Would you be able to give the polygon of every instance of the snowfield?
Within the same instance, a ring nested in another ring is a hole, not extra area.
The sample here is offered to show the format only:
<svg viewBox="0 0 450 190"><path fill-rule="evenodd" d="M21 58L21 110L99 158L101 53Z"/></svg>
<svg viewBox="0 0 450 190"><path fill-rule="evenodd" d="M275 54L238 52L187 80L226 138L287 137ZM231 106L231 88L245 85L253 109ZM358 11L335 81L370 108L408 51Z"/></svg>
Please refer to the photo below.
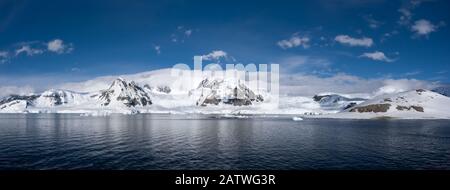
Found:
<svg viewBox="0 0 450 190"><path fill-rule="evenodd" d="M104 116L112 113L131 114L143 113L196 114L217 114L225 116L242 117L248 117L245 115L290 115L298 120L305 117L324 118L343 118L360 119L383 118L416 119L450 119L450 98L433 91L419 89L405 92L398 92L376 96L369 93L365 94L354 94L322 93L309 97L303 96L281 95L277 99L262 89L268 88L269 84L255 81L246 81L241 79L242 73L235 71L225 76L217 76L210 72L205 72L199 75L192 71L179 70L175 72L170 69L164 69L130 75L100 77L83 82L62 84L39 94L19 95L13 95L0 99L0 113L76 113L86 116ZM255 88L257 85L264 88Z"/></svg>
<svg viewBox="0 0 450 190"><path fill-rule="evenodd" d="M450 98L431 91L420 89L410 91L392 94L378 96L370 100L364 102L353 107L332 115L323 116L323 117L336 118L362 119L385 118L417 119L450 119Z"/></svg>

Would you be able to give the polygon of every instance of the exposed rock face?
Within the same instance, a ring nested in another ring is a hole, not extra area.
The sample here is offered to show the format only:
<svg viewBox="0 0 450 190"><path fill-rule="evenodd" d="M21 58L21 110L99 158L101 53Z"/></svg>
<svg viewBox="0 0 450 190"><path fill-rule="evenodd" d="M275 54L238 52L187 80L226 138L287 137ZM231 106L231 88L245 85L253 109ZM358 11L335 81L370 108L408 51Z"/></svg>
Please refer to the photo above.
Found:
<svg viewBox="0 0 450 190"><path fill-rule="evenodd" d="M408 106L410 107L406 106L400 106L400 105L395 108L400 111L408 110L408 111L412 109L413 110L420 112L424 112L424 108L420 106Z"/></svg>
<svg viewBox="0 0 450 190"><path fill-rule="evenodd" d="M256 101L259 102L263 102L264 101L264 97L263 96L258 94L257 96L256 94Z"/></svg>
<svg viewBox="0 0 450 190"><path fill-rule="evenodd" d="M231 80L221 80L217 79L215 80L203 79L196 90L201 91L201 95L196 104L201 106L205 106L209 104L217 105L220 103L228 104L236 106L243 106L252 105L253 102L260 102L264 101L263 95L256 94L249 88L244 84L238 80L239 81ZM189 93L192 94L192 91Z"/></svg>
<svg viewBox="0 0 450 190"><path fill-rule="evenodd" d="M31 95L27 96L17 95L11 95L6 97L1 100L0 101L0 106L5 105L3 104L9 103L15 101L22 100L27 102L27 105L31 105L35 99L36 100L39 96L40 95Z"/></svg>
<svg viewBox="0 0 450 190"><path fill-rule="evenodd" d="M160 92L168 94L171 92L171 88L167 86L159 86L156 88L158 92Z"/></svg>
<svg viewBox="0 0 450 190"><path fill-rule="evenodd" d="M133 82L128 82L121 78L119 78L114 81L108 89L100 92L99 98L102 102L102 106L116 105L120 105L122 104L128 107L143 106L151 105L152 102L148 94L140 87Z"/></svg>
<svg viewBox="0 0 450 190"><path fill-rule="evenodd" d="M422 95L423 92L426 92L426 90L422 89L417 89L416 92L420 95Z"/></svg>
<svg viewBox="0 0 450 190"><path fill-rule="evenodd" d="M343 108L343 110L346 110L353 107L357 105L357 103L353 102L350 103Z"/></svg>
<svg viewBox="0 0 450 190"><path fill-rule="evenodd" d="M158 86L155 88L147 84L143 86L145 87L143 88L145 88L151 91L152 92L157 92L166 94L170 94L172 90L171 89L169 86Z"/></svg>
<svg viewBox="0 0 450 190"><path fill-rule="evenodd" d="M350 112L358 112L362 113L367 112L372 112L376 113L381 112L387 112L391 106L391 104L370 104L372 105L360 106L362 107L357 107L350 109Z"/></svg>
<svg viewBox="0 0 450 190"><path fill-rule="evenodd" d="M420 106L410 106L411 108L419 112L424 112L424 108Z"/></svg>

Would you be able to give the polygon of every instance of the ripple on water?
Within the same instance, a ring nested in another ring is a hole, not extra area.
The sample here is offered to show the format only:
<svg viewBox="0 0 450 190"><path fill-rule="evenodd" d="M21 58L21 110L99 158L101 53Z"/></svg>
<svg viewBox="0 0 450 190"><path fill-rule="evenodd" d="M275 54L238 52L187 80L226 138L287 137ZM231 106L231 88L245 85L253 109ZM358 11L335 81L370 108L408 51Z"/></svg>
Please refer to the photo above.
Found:
<svg viewBox="0 0 450 190"><path fill-rule="evenodd" d="M188 118L171 115L114 115L107 117L81 117L76 115L36 114L16 115L0 115L0 169L450 169L450 122L445 120L431 121L422 120L414 121L340 120L325 119L321 120L306 119L301 122L296 122L282 117L272 118L211 118L200 115Z"/></svg>

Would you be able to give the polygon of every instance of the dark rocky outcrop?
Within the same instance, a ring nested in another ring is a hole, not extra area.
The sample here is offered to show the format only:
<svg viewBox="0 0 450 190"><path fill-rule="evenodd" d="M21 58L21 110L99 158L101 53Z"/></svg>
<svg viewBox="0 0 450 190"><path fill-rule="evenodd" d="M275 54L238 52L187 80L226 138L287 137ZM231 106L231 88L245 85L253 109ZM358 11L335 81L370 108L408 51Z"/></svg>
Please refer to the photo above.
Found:
<svg viewBox="0 0 450 190"><path fill-rule="evenodd" d="M400 111L404 111L408 110L408 111L412 109L419 112L424 112L424 108L420 106L408 106L410 107L406 106L397 106L396 109Z"/></svg>
<svg viewBox="0 0 450 190"><path fill-rule="evenodd" d="M147 84L143 86L145 87L143 88L145 88L151 91L162 92L160 93L170 94L171 90L172 91L170 87L168 86L158 86L155 88Z"/></svg>
<svg viewBox="0 0 450 190"><path fill-rule="evenodd" d="M392 104L370 104L372 105L360 106L350 109L350 112L358 112L362 113L367 112L372 112L376 113L381 112L387 112L389 109L391 105Z"/></svg>
<svg viewBox="0 0 450 190"><path fill-rule="evenodd" d="M43 92L39 98L40 99L44 99L49 102L50 102L52 106L56 106L63 105L68 103L68 98L73 95L69 92L62 90L51 90Z"/></svg>
<svg viewBox="0 0 450 190"><path fill-rule="evenodd" d="M416 92L420 95L424 92L426 92L426 90L422 89L417 89Z"/></svg>
<svg viewBox="0 0 450 190"><path fill-rule="evenodd" d="M343 108L343 110L346 110L353 107L357 105L357 103L353 102L350 103Z"/></svg>
<svg viewBox="0 0 450 190"><path fill-rule="evenodd" d="M0 105L3 105L13 102L17 102L18 101L23 100L27 102L27 105L32 105L34 100L35 100L40 96L38 95L10 95L0 100ZM9 105L11 105L10 103ZM5 106L1 106L3 107Z"/></svg>

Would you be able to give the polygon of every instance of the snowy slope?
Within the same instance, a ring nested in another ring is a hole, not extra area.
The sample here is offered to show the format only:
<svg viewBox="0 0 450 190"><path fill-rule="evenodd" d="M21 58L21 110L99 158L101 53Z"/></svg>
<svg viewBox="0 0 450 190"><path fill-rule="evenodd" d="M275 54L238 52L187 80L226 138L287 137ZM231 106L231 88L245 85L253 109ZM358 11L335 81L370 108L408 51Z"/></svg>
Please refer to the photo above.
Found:
<svg viewBox="0 0 450 190"><path fill-rule="evenodd" d="M40 96L38 95L31 95L23 96L15 95L11 95L0 100L0 113L22 113L27 112L27 108L32 105L35 100Z"/></svg>
<svg viewBox="0 0 450 190"><path fill-rule="evenodd" d="M0 105L0 113L23 113L27 112L27 109L28 105L26 100L14 100Z"/></svg>
<svg viewBox="0 0 450 190"><path fill-rule="evenodd" d="M379 96L373 99L364 102L352 108L346 110L334 115L328 115L323 117L346 118L373 118L386 117L410 119L450 119L450 98L434 92L426 90L420 89L416 90L392 94Z"/></svg>
<svg viewBox="0 0 450 190"><path fill-rule="evenodd" d="M73 105L71 106L79 105L82 103L87 101L87 96L84 94L74 92L67 90L56 90L52 89L44 92L34 101L33 105L36 107L51 107L63 105Z"/></svg>

